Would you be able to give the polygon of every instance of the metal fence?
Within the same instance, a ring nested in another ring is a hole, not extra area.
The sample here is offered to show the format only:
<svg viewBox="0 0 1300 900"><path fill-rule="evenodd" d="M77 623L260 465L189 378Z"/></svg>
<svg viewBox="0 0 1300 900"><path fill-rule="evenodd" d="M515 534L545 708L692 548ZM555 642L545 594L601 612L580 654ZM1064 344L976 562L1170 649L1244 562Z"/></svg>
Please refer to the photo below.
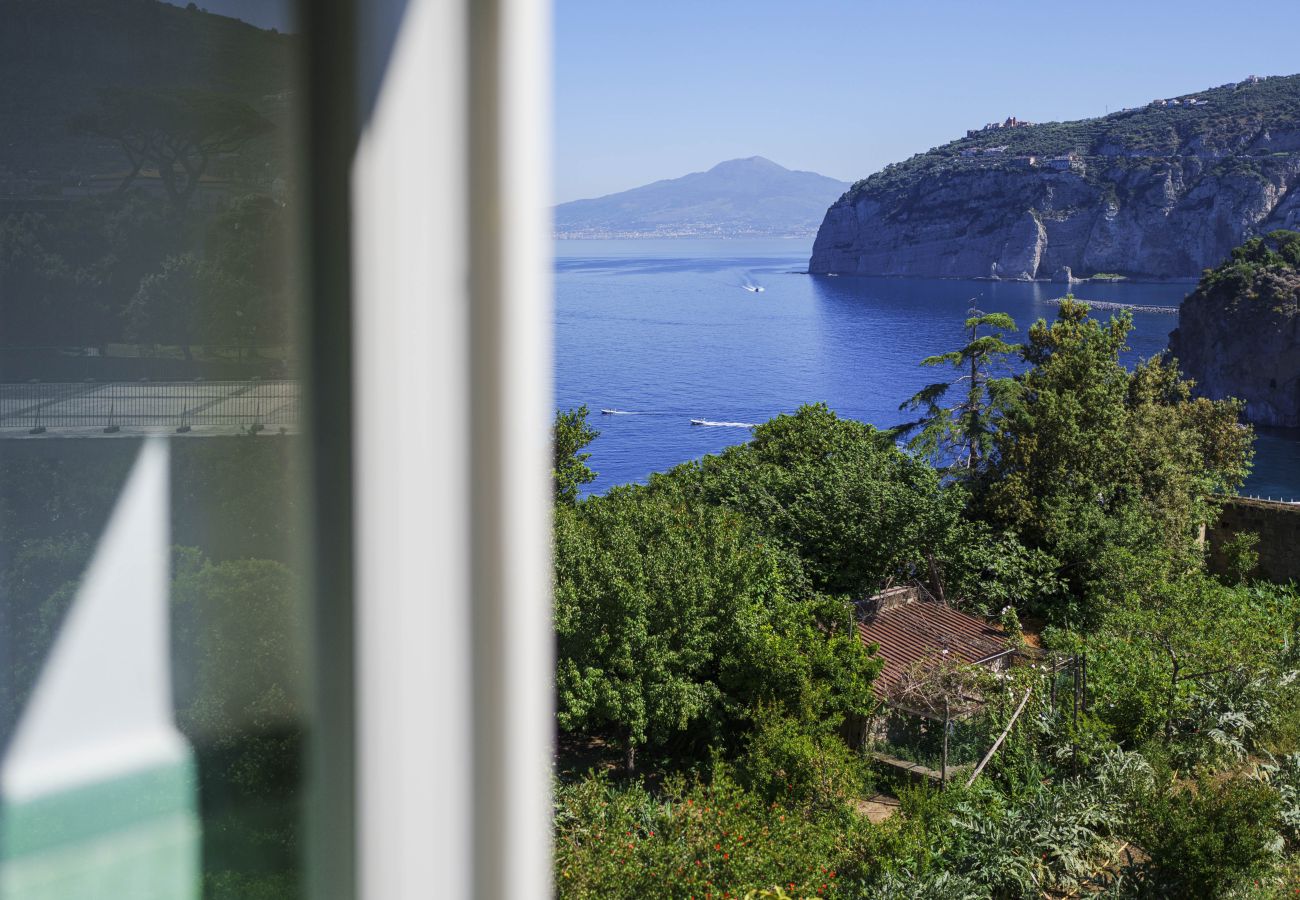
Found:
<svg viewBox="0 0 1300 900"><path fill-rule="evenodd" d="M1300 505L1300 498L1294 497L1286 497L1279 495L1278 497L1249 494L1240 494L1237 498L1269 503L1278 503L1288 505Z"/></svg>
<svg viewBox="0 0 1300 900"><path fill-rule="evenodd" d="M96 428L111 432L122 428L171 427L181 430L201 426L222 426L234 430L294 428L299 424L300 391L298 381L251 381L237 381L64 383L38 382L0 384L0 429L25 428L35 433L47 428Z"/></svg>

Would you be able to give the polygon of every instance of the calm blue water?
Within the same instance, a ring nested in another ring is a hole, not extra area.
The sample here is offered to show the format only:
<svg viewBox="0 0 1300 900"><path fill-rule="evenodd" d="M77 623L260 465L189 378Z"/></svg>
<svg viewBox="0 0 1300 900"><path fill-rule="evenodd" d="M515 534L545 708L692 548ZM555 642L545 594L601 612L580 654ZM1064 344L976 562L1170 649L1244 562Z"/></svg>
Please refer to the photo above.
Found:
<svg viewBox="0 0 1300 900"><path fill-rule="evenodd" d="M807 402L824 401L839 413L884 427L906 420L898 405L937 375L917 365L923 357L961 346L963 321L973 297L983 310L1009 312L1024 331L1036 318L1055 316L1055 307L1045 301L1065 293L1062 285L811 276L797 273L807 267L810 240L694 240L556 241L556 393L559 408L586 404L601 435L592 445L589 463L600 475L590 489L599 492L748 439L749 430L733 425L691 426L691 418L720 423L758 423ZM1300 497L1300 433L1270 431L1258 440L1256 472L1243 492ZM1086 284L1074 288L1079 298L1176 307L1187 289L1186 285ZM1160 352L1177 317L1158 313L1137 313L1128 362ZM601 408L622 409L626 415L600 415ZM761 294L744 290L746 284L763 286Z"/></svg>

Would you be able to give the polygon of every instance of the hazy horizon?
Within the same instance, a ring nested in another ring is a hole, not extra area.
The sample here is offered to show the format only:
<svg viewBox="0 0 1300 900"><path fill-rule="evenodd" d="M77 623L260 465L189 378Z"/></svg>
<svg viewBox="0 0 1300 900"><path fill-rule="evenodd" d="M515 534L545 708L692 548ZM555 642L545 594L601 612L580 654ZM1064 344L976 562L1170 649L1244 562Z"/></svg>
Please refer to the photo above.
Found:
<svg viewBox="0 0 1300 900"><path fill-rule="evenodd" d="M1099 0L1081 17L1075 7L1011 2L977 5L949 3L910 7L846 0L812 0L804 4L727 0L701 6L676 0L651 5L557 0L555 8L555 203L597 197L708 169L724 160L761 155L785 167L853 182L885 166L963 135L965 130L1012 115L1035 122L1081 119L1242 79L1249 75L1288 75L1300 70L1294 51L1285 42L1261 40L1261 23L1300 23L1292 3L1264 0L1246 15L1224 16L1221 5L1202 2L1132 4Z"/></svg>

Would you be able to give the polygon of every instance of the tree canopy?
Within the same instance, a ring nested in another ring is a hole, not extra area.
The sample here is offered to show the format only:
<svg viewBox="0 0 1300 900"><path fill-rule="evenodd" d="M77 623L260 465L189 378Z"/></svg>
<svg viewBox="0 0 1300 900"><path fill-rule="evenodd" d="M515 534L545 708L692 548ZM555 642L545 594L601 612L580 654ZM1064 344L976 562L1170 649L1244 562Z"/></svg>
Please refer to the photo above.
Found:
<svg viewBox="0 0 1300 900"><path fill-rule="evenodd" d="M909 578L929 567L927 555L960 514L960 498L941 492L939 476L927 463L897 450L890 434L853 420L839 418L824 403L802 407L793 415L781 415L755 428L752 441L673 472L693 484L705 499L744 514L767 537L795 553L817 590L859 596L873 592L892 580Z"/></svg>
<svg viewBox="0 0 1300 900"><path fill-rule="evenodd" d="M583 486L595 480L598 475L585 464L591 454L583 450L600 435L588 422L589 409L583 405L574 409L557 413L552 429L553 453L552 477L556 502L570 504L575 503Z"/></svg>
<svg viewBox="0 0 1300 900"><path fill-rule="evenodd" d="M1165 359L1146 360L1130 373L1119 360L1133 322L1126 312L1105 323L1089 317L1087 304L1066 299L1053 323L1041 320L1031 328L1022 355L1028 367L1019 377L1019 395L1003 414L995 441L997 458L978 496L977 511L994 523L1014 530L1027 546L1045 550L1057 559L1074 595L1083 600L1140 568L1158 578L1187 566L1197 553L1196 528L1215 519L1214 495L1235 490L1246 477L1252 452L1252 430L1238 424L1239 406L1234 402L1191 399L1190 386Z"/></svg>
<svg viewBox="0 0 1300 900"><path fill-rule="evenodd" d="M1000 377L995 374L1020 347L1004 340L1004 333L1018 330L1014 320L1005 313L988 313L972 308L965 324L968 341L962 348L923 359L921 364L929 367L950 366L956 371L953 380L931 383L902 404L899 409L924 410L921 418L900 428L901 433L915 432L909 444L911 449L932 460L934 464L960 476L973 477L982 472L994 447L998 416L1014 395L1017 383L1008 373ZM965 388L962 400L949 408L942 405L950 389ZM990 332L982 335L981 328Z"/></svg>
<svg viewBox="0 0 1300 900"><path fill-rule="evenodd" d="M555 618L558 647L559 723L565 729L609 729L624 742L630 769L636 746L692 736L717 743L742 723L759 702L776 702L790 710L818 709L822 720L865 709L872 703L869 686L875 666L851 629L847 606L813 595L801 587L796 564L733 511L688 497L667 483L622 487L578 505L557 505Z"/></svg>
<svg viewBox="0 0 1300 900"><path fill-rule="evenodd" d="M102 90L99 107L74 117L73 127L76 131L108 138L118 143L131 166L118 189L125 192L146 166L155 169L175 210L184 210L216 154L236 152L246 143L273 130L270 122L242 101L227 95L187 88L151 88L113 87Z"/></svg>

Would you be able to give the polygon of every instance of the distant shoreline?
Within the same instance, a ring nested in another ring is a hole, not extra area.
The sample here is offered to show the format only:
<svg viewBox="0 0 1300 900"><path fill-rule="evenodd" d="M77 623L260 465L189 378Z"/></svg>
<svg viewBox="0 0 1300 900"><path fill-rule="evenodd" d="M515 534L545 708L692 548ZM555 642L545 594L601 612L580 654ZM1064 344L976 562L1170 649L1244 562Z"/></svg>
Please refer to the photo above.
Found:
<svg viewBox="0 0 1300 900"><path fill-rule="evenodd" d="M816 239L816 232L800 233L777 233L753 232L668 234L647 232L572 233L552 233L553 240L561 241L576 240L749 240L759 239L808 240Z"/></svg>
<svg viewBox="0 0 1300 900"><path fill-rule="evenodd" d="M796 274L807 274L819 277L852 277L906 280L917 280L968 281L998 284L1066 284L1049 278L1022 279L1012 278L1005 279L985 276L904 275L867 275L856 273L813 273L806 270ZM1080 278L1073 280L1069 285L1091 284L1096 285L1133 284L1196 285L1200 279L1191 276L1172 278L1154 278L1126 277L1121 280L1104 278L1100 279Z"/></svg>

